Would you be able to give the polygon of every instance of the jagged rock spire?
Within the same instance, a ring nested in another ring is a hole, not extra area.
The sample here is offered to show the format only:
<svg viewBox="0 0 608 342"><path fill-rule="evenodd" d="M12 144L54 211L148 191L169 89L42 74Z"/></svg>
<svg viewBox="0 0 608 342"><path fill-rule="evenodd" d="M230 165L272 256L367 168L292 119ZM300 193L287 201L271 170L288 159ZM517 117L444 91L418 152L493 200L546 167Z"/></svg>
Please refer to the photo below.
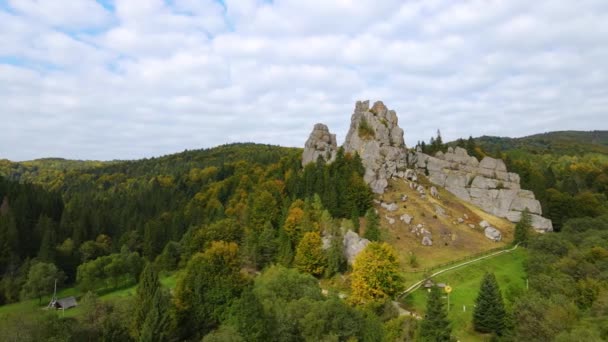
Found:
<svg viewBox="0 0 608 342"><path fill-rule="evenodd" d="M317 123L314 127L307 141L306 141L302 159L302 165L304 166L311 162L316 162L320 155L326 162L333 162L336 156L337 150L336 134L331 134L327 126L321 123Z"/></svg>
<svg viewBox="0 0 608 342"><path fill-rule="evenodd" d="M373 106L369 109L369 101L358 101L352 115L350 128L343 146L346 153L358 153L366 170L364 178L375 193L383 193L388 184L388 179L397 174L400 169L406 169L406 155L403 131L399 126L396 112L388 109L381 101L375 102Z"/></svg>

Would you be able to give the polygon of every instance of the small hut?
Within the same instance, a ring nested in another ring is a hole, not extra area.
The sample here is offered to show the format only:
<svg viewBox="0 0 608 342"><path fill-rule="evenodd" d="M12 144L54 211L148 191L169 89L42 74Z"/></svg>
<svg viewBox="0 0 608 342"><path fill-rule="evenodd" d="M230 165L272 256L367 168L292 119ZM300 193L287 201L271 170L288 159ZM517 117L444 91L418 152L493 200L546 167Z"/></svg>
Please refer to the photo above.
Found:
<svg viewBox="0 0 608 342"><path fill-rule="evenodd" d="M69 297L53 300L50 305L50 306L56 309L60 309L63 310L78 306L76 299L72 296Z"/></svg>

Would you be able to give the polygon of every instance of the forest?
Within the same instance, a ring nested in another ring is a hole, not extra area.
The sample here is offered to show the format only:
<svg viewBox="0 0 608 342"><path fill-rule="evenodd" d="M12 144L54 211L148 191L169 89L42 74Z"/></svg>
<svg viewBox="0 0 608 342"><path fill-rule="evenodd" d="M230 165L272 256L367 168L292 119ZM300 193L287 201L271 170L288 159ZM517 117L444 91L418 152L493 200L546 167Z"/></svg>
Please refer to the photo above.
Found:
<svg viewBox="0 0 608 342"><path fill-rule="evenodd" d="M452 341L450 324L436 289L429 293L427 314L422 320L400 315L392 303L408 275L400 271L394 248L382 241L372 203L373 195L363 180L364 169L358 156L339 151L334 162L326 165L323 160L301 167L301 149L255 144L235 144L135 161L90 162L49 159L18 163L0 160L0 306L34 298L44 308L50 299L55 279L61 287L75 287L79 292L79 315L66 317L49 311L4 314L0 323L3 339L10 341ZM440 134L421 146L429 154L454 145L465 147L471 155L502 157L511 171L521 174L522 188L534 190L557 233L535 235L525 220L516 226L516 239L527 251L528 291L502 293L491 273L483 278L473 325L480 334L501 341L600 341L608 339L608 155L602 152L602 145L568 151L548 139L548 149L528 148L526 143L506 144L471 138L443 144ZM365 236L372 241L351 266L346 263L342 244L343 226L357 232L365 227ZM103 293L136 285L135 295L114 300L101 300ZM340 291L325 291L320 284L348 277L348 286ZM176 285L168 289L161 280L173 276Z"/></svg>

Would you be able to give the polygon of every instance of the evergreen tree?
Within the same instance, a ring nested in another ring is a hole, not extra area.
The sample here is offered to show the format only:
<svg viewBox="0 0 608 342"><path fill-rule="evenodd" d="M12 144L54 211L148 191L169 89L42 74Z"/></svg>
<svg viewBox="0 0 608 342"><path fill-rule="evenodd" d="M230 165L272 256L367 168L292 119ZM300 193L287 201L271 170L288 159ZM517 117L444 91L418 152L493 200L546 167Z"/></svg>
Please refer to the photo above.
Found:
<svg viewBox="0 0 608 342"><path fill-rule="evenodd" d="M427 342L435 342L450 341L450 337L452 329L450 325L450 322L447 317L447 313L441 297L441 290L437 287L433 285L427 299L427 305L425 317L420 326L420 340Z"/></svg>
<svg viewBox="0 0 608 342"><path fill-rule="evenodd" d="M168 312L169 304L169 295L159 288L155 293L150 306L150 310L147 314L141 330L139 341L142 342L162 342L170 340L168 334L170 324Z"/></svg>
<svg viewBox="0 0 608 342"><path fill-rule="evenodd" d="M519 222L515 225L514 240L515 243L519 243L525 245L529 239L531 232L532 227L531 222L531 216L527 207L521 214L521 218Z"/></svg>
<svg viewBox="0 0 608 342"><path fill-rule="evenodd" d="M50 218L45 215L42 215L39 220L36 229L42 235L42 239L39 251L38 256L42 261L49 262L54 262L55 258L56 232L55 224Z"/></svg>
<svg viewBox="0 0 608 342"><path fill-rule="evenodd" d="M476 301L476 305L473 316L473 324L476 331L483 333L496 333L497 335L501 335L505 327L505 318L506 314L502 296L500 290L499 286L493 273L487 273L482 281L479 293Z"/></svg>
<svg viewBox="0 0 608 342"><path fill-rule="evenodd" d="M17 262L18 256L18 249L19 243L16 222L13 215L10 212L5 215L0 215L0 274L4 274L9 265Z"/></svg>
<svg viewBox="0 0 608 342"><path fill-rule="evenodd" d="M370 208L366 214L366 227L364 235L365 238L371 241L380 241L379 218L379 217L374 208Z"/></svg>
<svg viewBox="0 0 608 342"><path fill-rule="evenodd" d="M283 229L279 229L279 233L277 251L277 259L278 263L286 267L290 266L293 260L294 256L293 246L290 237Z"/></svg>
<svg viewBox="0 0 608 342"><path fill-rule="evenodd" d="M344 255L344 250L343 239L341 235L338 234L333 236L331 240L330 247L327 251L327 261L326 276L330 277L336 274L345 270L346 266L346 259Z"/></svg>
<svg viewBox="0 0 608 342"><path fill-rule="evenodd" d="M135 312L134 313L133 320L131 324L131 335L136 339L140 339L142 328L152 308L156 294L160 289L160 284L157 273L152 264L148 263L142 272L136 292L134 307Z"/></svg>

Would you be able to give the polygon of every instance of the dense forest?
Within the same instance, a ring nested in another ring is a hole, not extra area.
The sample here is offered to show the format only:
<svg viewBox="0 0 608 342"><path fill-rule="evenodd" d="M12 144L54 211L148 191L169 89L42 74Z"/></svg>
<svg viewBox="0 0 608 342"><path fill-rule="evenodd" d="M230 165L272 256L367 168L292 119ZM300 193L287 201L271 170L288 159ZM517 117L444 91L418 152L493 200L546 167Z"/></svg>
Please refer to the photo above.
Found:
<svg viewBox="0 0 608 342"><path fill-rule="evenodd" d="M327 166L322 160L302 167L300 149L254 144L235 144L136 161L80 162L50 159L24 163L0 162L0 305L34 297L43 307L50 298L53 281L58 278L61 287L76 286L84 295L79 298L83 312L77 317L63 317L52 312L16 313L3 317L0 328L6 341L409 341L450 341L450 326L436 292L431 290L427 315L422 321L399 315L390 300L403 290L403 280L393 248L382 241L372 241L351 267L346 264L342 244L343 226L358 231L363 223L369 240L381 240L374 232L378 219L371 207L373 195L363 180L364 169L358 156L339 151L335 161ZM471 155L504 157L510 170L521 174L522 187L533 190L559 233L536 236L524 220L518 227L518 241L528 249L529 291L506 293L503 311L484 312L475 323L476 329L505 341L563 341L608 339L608 157L595 142L583 142L600 148L567 151L549 144L542 152L525 144L489 145L472 138L451 143L465 147ZM490 275L480 290L479 307L502 307L503 299ZM349 274L348 294L323 292L318 282L339 279L342 274ZM101 293L137 284L136 295L116 301L100 301ZM430 153L446 148L439 135L423 148ZM170 292L160 281L169 274L177 279Z"/></svg>

